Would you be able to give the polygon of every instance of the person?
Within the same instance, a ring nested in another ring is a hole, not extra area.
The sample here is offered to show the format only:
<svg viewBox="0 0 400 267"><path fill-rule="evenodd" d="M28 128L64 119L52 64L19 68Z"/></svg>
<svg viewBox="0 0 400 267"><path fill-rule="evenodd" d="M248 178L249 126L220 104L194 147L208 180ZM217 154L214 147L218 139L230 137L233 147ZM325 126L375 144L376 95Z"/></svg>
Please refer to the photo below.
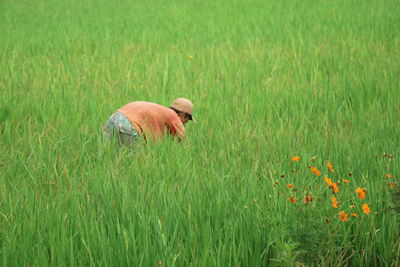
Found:
<svg viewBox="0 0 400 267"><path fill-rule="evenodd" d="M140 143L142 138L146 141L151 140L159 140L168 135L176 137L181 141L185 134L185 129L184 125L190 120L195 121L193 117L193 104L190 100L183 98L176 98L171 104L169 108L163 106L155 103L143 101L139 101L128 103L117 110L108 120L104 129L105 134L110 139L115 139L124 145L132 145Z"/></svg>

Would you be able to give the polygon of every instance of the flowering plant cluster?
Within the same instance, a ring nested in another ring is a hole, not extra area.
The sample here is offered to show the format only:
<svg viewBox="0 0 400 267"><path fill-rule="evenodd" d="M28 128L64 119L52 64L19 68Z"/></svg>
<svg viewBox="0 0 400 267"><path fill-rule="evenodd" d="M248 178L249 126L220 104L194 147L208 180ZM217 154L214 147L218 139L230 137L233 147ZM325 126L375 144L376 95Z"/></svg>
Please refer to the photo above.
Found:
<svg viewBox="0 0 400 267"><path fill-rule="evenodd" d="M330 201L332 208L338 210L337 215L338 220L345 222L350 220L350 218L358 218L359 214L356 212L349 212L342 208L342 200L341 202L338 194L342 188L349 184L353 183L350 178L353 175L350 172L348 179L340 179L343 181L334 181L326 175L324 177L324 181L330 192L331 192ZM372 210L367 202L367 190L362 187L357 187L353 192L354 203L350 205L351 210L352 209L359 207L364 216L371 214ZM288 202L295 204L299 201L296 197L297 188L295 184L291 183L286 185L286 187L291 189L295 194L287 197ZM307 193L303 196L303 201L306 205L312 202L315 197L313 194ZM321 171L317 167L313 166L308 166L308 167L314 175L318 177L321 176ZM326 160L327 171L334 175L335 171L331 162ZM291 160L294 162L300 162L300 156L293 156ZM388 183L388 187L394 187L396 183ZM386 177L389 178L393 178L392 174L387 174ZM319 201L323 198L318 197ZM285 177L282 174L281 178ZM327 218L327 222L329 221Z"/></svg>

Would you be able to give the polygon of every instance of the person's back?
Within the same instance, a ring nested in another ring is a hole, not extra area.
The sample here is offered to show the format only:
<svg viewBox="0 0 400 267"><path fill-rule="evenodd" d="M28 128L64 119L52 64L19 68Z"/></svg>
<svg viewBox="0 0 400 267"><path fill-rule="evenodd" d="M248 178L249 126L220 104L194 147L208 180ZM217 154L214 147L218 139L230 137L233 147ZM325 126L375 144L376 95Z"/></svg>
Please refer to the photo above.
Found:
<svg viewBox="0 0 400 267"><path fill-rule="evenodd" d="M171 109L158 104L149 102L141 101L137 101L135 102L129 103L117 110L125 115L133 125L137 131L147 139L160 139L164 137L165 131L173 135L178 135L181 139L185 133L185 129L181 121L175 111Z"/></svg>

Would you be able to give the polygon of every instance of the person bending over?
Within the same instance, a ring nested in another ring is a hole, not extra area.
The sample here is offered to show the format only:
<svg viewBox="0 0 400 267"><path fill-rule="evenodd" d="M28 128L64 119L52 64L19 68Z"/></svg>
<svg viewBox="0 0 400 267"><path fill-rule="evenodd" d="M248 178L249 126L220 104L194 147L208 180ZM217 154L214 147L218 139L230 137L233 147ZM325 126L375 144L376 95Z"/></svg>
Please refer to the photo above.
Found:
<svg viewBox="0 0 400 267"><path fill-rule="evenodd" d="M195 121L192 115L193 111L193 105L190 100L183 98L176 98L171 104L169 108L163 106L155 103L143 101L139 101L128 103L117 110L108 120L104 129L105 134L111 139L115 139L124 145L128 145L130 146L141 142L142 137L145 141L150 140L159 140L165 137L166 134L178 137L181 141L185 134L185 129L184 125L190 120Z"/></svg>

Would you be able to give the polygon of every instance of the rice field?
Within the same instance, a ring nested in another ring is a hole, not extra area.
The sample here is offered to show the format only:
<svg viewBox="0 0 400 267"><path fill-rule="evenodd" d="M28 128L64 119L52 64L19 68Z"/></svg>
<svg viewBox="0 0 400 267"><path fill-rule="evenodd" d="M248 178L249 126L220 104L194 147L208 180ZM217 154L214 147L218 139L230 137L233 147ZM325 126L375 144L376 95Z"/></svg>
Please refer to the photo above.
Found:
<svg viewBox="0 0 400 267"><path fill-rule="evenodd" d="M315 0L179 1L33 0L2 0L0 7L0 266L400 266L400 93L400 4L394 0ZM114 111L128 102L146 100L167 106L178 96L193 100L197 123L187 123L185 140L179 143L170 138L131 149L115 146L103 137L103 128L108 118Z"/></svg>

